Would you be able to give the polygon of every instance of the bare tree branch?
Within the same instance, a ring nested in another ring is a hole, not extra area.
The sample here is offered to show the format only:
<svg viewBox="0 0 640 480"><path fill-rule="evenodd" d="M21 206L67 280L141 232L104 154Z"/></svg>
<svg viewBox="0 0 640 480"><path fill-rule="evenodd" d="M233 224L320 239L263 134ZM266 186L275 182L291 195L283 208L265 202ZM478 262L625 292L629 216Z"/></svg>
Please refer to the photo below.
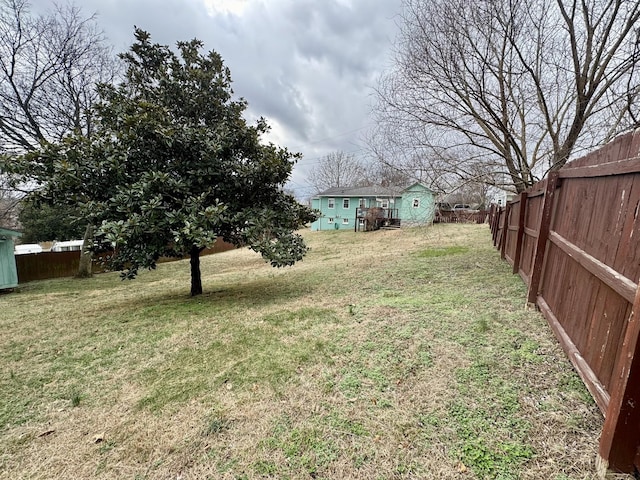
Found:
<svg viewBox="0 0 640 480"><path fill-rule="evenodd" d="M316 194L333 187L349 187L367 184L368 180L366 168L363 163L352 155L341 151L337 151L329 154L321 160L319 164L310 171L307 178L308 183L312 186Z"/></svg>
<svg viewBox="0 0 640 480"><path fill-rule="evenodd" d="M458 170L461 178L490 178L497 183L509 183L519 192L545 176L549 170L559 169L574 153L591 148L638 124L637 117L640 49L636 30L640 17L640 3L633 0L608 0L600 2L577 0L501 0L469 2L462 0L405 0L394 68L380 81L376 111L378 127L373 136L376 150L387 158L396 158L399 151L408 151L401 156L419 160L415 170L434 169L433 178L449 177L449 172Z"/></svg>
<svg viewBox="0 0 640 480"><path fill-rule="evenodd" d="M58 141L73 130L88 134L91 130L91 106L96 98L95 86L97 82L111 82L114 78L116 70L115 58L96 24L94 16L83 17L79 9L73 5L57 6L49 13L42 15L31 14L28 0L0 0L0 148L6 152L18 152L31 151L43 142Z"/></svg>

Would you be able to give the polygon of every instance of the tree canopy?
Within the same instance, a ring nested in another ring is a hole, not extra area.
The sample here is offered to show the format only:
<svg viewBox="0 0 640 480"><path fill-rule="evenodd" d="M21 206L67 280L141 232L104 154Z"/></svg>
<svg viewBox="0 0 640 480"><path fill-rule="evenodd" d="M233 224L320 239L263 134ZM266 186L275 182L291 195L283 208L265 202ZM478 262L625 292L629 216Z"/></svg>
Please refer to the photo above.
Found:
<svg viewBox="0 0 640 480"><path fill-rule="evenodd" d="M23 158L23 174L40 183L39 195L54 202L77 204L86 219L96 226L96 244L113 244L117 252L112 261L112 268L122 270L124 278L134 278L140 268L154 268L159 257L191 255L192 295L202 294L198 254L219 237L240 247L245 245L258 252L275 267L291 265L303 257L308 249L296 230L315 218L313 212L282 190L299 155L260 140L269 127L263 118L249 126L243 116L247 103L242 99L234 99L229 70L215 51L202 54L202 41L177 42L177 51L152 42L148 32L135 29L135 42L121 58L126 68L124 80L120 85L103 84L98 88L99 100L95 107L95 125L91 136L73 135L58 143L53 143Z"/></svg>
<svg viewBox="0 0 640 480"><path fill-rule="evenodd" d="M620 132L638 126L640 39L637 26L640 19L640 4L635 0L582 1L578 0L503 0L468 2L464 0L405 0L395 67L382 81L378 93L377 116L380 128L373 138L379 143L378 150L390 151L388 158L403 156L417 169L442 177L458 176L507 185L520 192L553 170L560 169L572 155L607 141Z"/></svg>
<svg viewBox="0 0 640 480"><path fill-rule="evenodd" d="M412 179L409 174L396 166L380 160L367 162L343 151L336 151L328 154L324 157L309 171L307 179L315 194L322 192L330 188L379 185L386 186L406 186L410 184Z"/></svg>
<svg viewBox="0 0 640 480"><path fill-rule="evenodd" d="M82 239L86 226L77 223L79 213L77 208L71 205L62 204L53 206L47 203L37 203L36 199L26 199L21 202L19 216L20 228L23 234L20 240L24 243L34 243L57 240L61 241Z"/></svg>

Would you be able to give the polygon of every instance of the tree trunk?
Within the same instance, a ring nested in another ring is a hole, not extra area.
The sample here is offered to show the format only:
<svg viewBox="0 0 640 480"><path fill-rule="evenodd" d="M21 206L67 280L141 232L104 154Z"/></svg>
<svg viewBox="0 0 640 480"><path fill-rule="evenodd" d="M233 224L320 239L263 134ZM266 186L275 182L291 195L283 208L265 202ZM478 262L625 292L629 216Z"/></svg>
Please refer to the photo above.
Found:
<svg viewBox="0 0 640 480"><path fill-rule="evenodd" d="M195 296L203 293L200 268L200 260L199 256L202 249L194 245L192 245L190 253L191 277L191 296Z"/></svg>
<svg viewBox="0 0 640 480"><path fill-rule="evenodd" d="M93 237L93 224L88 224L86 228L84 236L82 249L80 257L78 273L77 272L76 278L88 278L92 277L92 251L90 250Z"/></svg>

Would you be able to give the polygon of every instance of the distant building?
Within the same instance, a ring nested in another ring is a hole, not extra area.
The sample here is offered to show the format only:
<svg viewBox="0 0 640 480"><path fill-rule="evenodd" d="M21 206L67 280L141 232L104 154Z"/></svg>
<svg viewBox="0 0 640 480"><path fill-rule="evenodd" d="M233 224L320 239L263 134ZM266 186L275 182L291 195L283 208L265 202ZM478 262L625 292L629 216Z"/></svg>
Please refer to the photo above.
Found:
<svg viewBox="0 0 640 480"><path fill-rule="evenodd" d="M42 253L43 249L41 245L37 244L18 244L20 245L15 245L14 250L15 255L29 254L38 253Z"/></svg>
<svg viewBox="0 0 640 480"><path fill-rule="evenodd" d="M72 240L70 241L66 241L54 242L51 248L51 252L77 251L81 251L83 244L83 240Z"/></svg>
<svg viewBox="0 0 640 480"><path fill-rule="evenodd" d="M487 197L489 200L489 204L495 204L502 207L506 206L507 202L513 200L517 195L497 187L490 187Z"/></svg>
<svg viewBox="0 0 640 480"><path fill-rule="evenodd" d="M433 222L435 210L435 192L420 183L415 183L408 187L399 187L395 188L379 186L359 187L335 187L324 191L312 198L312 208L320 211L321 215L311 226L312 230L323 230L342 229L365 230L380 227L393 227L423 225Z"/></svg>

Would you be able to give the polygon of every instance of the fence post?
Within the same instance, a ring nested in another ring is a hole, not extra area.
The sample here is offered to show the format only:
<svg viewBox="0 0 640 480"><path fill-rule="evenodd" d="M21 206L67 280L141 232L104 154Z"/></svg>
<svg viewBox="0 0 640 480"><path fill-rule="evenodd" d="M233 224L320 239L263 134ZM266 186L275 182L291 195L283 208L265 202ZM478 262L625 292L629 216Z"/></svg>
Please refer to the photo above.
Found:
<svg viewBox="0 0 640 480"><path fill-rule="evenodd" d="M500 249L501 234L500 233L500 222L503 217L505 210L506 207L500 207L498 210L496 222L495 244L496 249Z"/></svg>
<svg viewBox="0 0 640 480"><path fill-rule="evenodd" d="M501 240L500 244L501 258L504 260L506 257L505 253L506 249L506 241L508 232L509 224L509 218L511 210L511 203L507 203L505 210L505 215L503 225L503 229L501 233Z"/></svg>
<svg viewBox="0 0 640 480"><path fill-rule="evenodd" d="M494 247L499 248L499 243L500 239L499 235L500 227L500 220L502 215L504 211L504 207L497 207L496 210L494 223Z"/></svg>
<svg viewBox="0 0 640 480"><path fill-rule="evenodd" d="M640 330L640 285L636 291L634 303L627 324L624 340L614 368L610 400L608 405L599 447L597 462L598 473L603 479L609 468L625 472L632 472L636 469L635 462L639 447L638 430L640 423L640 344L639 340Z"/></svg>
<svg viewBox="0 0 640 480"><path fill-rule="evenodd" d="M559 172L553 172L548 175L544 196L541 221L539 227L538 236L534 256L534 260L530 280L527 298L528 304L535 304L537 297L542 275L543 264L545 259L546 247L549 235L556 190L559 177Z"/></svg>
<svg viewBox="0 0 640 480"><path fill-rule="evenodd" d="M513 273L517 274L519 270L520 260L521 259L522 247L524 236L524 232L525 218L528 201L527 202L528 196L527 192L522 192L520 195L520 206L518 224L518 228L516 240L516 248L514 258Z"/></svg>
<svg viewBox="0 0 640 480"><path fill-rule="evenodd" d="M489 229L491 232L491 241L493 241L493 210L495 206L496 205L492 204L491 205L489 208Z"/></svg>
<svg viewBox="0 0 640 480"><path fill-rule="evenodd" d="M497 214L497 205L493 204L491 205L490 218L490 228L492 236L492 241L494 248L495 246L495 236L496 232L495 223L495 218Z"/></svg>

